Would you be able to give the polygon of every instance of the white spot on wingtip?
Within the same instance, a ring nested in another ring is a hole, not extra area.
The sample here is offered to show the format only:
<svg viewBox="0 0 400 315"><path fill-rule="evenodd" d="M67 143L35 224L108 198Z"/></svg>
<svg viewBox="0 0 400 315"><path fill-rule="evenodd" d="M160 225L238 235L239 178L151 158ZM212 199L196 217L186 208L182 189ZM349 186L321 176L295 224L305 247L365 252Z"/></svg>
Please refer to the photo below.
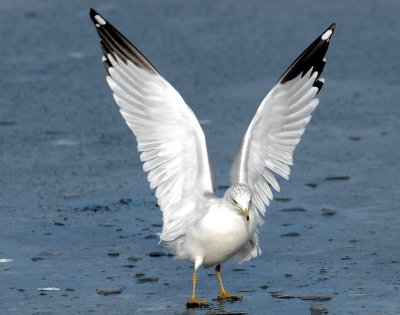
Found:
<svg viewBox="0 0 400 315"><path fill-rule="evenodd" d="M106 61L108 59L104 56L102 56L102 62Z"/></svg>
<svg viewBox="0 0 400 315"><path fill-rule="evenodd" d="M325 83L325 79L323 78L319 78L319 81L324 84Z"/></svg>
<svg viewBox="0 0 400 315"><path fill-rule="evenodd" d="M98 29L100 26L100 24L96 23L95 25Z"/></svg>
<svg viewBox="0 0 400 315"><path fill-rule="evenodd" d="M325 62L327 61L326 58L323 58L323 62L327 63Z"/></svg>
<svg viewBox="0 0 400 315"><path fill-rule="evenodd" d="M327 30L321 37L322 40L326 40L329 39L332 34L332 30Z"/></svg>
<svg viewBox="0 0 400 315"><path fill-rule="evenodd" d="M99 15L95 15L94 17L97 22L101 25L105 25L106 23L106 21Z"/></svg>

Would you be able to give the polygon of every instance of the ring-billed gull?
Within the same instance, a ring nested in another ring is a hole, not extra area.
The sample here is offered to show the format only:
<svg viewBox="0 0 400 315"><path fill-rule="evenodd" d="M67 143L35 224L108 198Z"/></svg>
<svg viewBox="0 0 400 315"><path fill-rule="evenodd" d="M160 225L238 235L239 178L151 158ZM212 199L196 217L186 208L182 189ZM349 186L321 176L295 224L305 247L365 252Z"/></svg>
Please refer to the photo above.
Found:
<svg viewBox="0 0 400 315"><path fill-rule="evenodd" d="M108 73L107 80L119 109L127 124L136 137L144 171L148 172L148 180L152 189L156 187L156 194L163 216L163 227L159 239L166 244L176 258L186 260L194 264L192 297L187 302L187 307L197 307L207 305L208 301L197 299L195 292L198 268L214 266L220 285L219 298L240 299L240 295L230 295L224 288L220 274L221 264L234 256L240 261L246 261L261 254L258 236L258 227L264 223L262 218L273 197L271 187L278 191L280 187L273 172L288 180L294 150L311 118L311 114L318 104L316 96L325 81L320 76L326 62L325 57L335 26L335 22L315 40L289 67L261 103L245 134L239 151L231 168L231 185L221 199L214 196L214 183L206 146L205 136L196 117L177 91L165 80L143 54L104 18L91 8L90 14L100 37L100 44L104 54L102 60Z"/></svg>

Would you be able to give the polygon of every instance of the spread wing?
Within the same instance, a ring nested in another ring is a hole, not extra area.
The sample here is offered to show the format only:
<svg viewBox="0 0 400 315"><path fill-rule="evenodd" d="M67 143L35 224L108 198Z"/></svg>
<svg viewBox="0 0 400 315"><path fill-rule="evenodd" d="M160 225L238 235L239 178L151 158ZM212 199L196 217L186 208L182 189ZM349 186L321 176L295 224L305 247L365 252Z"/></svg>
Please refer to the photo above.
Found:
<svg viewBox="0 0 400 315"><path fill-rule="evenodd" d="M316 96L325 81L319 78L326 62L325 57L335 26L333 23L329 28L314 41L292 64L284 73L260 105L245 134L239 151L231 168L231 183L245 183L251 187L253 194L253 204L258 210L260 214L264 214L269 203L273 198L272 187L279 192L280 187L273 173L288 179L290 172L290 166L293 162L293 152L311 118L311 114L318 104Z"/></svg>
<svg viewBox="0 0 400 315"><path fill-rule="evenodd" d="M90 15L100 37L100 44L103 51L103 62L108 73L107 80L119 109L127 124L136 137L144 171L148 172L148 179L151 188L156 188L156 196L163 214L164 227L160 238L166 241L174 239L184 233L185 221L193 217L195 206L206 194L213 193L214 189L204 134L194 114L184 101L178 92L164 79L144 56L117 30L107 21L91 8Z"/></svg>

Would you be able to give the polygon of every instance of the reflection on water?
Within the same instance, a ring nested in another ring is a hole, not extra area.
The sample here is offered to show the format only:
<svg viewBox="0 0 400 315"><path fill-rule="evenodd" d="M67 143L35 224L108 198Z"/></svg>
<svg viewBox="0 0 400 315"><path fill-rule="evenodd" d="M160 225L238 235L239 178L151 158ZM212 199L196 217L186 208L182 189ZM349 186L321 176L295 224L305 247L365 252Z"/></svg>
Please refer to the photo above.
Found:
<svg viewBox="0 0 400 315"><path fill-rule="evenodd" d="M237 302L226 300L222 300L214 299L212 303L208 306L207 307L199 308L188 309L180 314L181 315L246 315L249 313L242 311L225 311L224 307L227 304L239 303Z"/></svg>

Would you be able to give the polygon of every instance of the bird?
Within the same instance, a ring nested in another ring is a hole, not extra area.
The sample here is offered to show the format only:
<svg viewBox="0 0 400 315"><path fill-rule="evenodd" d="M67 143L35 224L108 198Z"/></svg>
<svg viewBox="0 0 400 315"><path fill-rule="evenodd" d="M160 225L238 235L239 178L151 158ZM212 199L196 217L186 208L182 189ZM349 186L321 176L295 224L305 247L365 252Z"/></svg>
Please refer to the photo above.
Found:
<svg viewBox="0 0 400 315"><path fill-rule="evenodd" d="M160 239L177 259L188 261L194 265L192 280L192 294L186 303L187 307L202 307L208 305L208 301L197 298L196 289L199 268L215 266L215 272L220 286L218 299L240 300L243 296L227 293L221 278L221 265L234 256L240 262L247 261L261 254L258 232L273 195L272 189L281 191L275 173L288 181L293 160L293 153L319 101L317 95L325 81L320 76L326 63L325 58L336 24L332 23L285 71L260 104L245 133L239 150L233 161L230 172L231 185L226 190L222 198L216 197L214 176L207 150L205 135L196 116L177 91L136 47L100 14L90 8L90 16L97 30L103 55L102 60L107 72L106 80L112 91L113 96L126 123L136 138L138 151L151 188L156 190L155 194L162 213L163 223Z"/></svg>

